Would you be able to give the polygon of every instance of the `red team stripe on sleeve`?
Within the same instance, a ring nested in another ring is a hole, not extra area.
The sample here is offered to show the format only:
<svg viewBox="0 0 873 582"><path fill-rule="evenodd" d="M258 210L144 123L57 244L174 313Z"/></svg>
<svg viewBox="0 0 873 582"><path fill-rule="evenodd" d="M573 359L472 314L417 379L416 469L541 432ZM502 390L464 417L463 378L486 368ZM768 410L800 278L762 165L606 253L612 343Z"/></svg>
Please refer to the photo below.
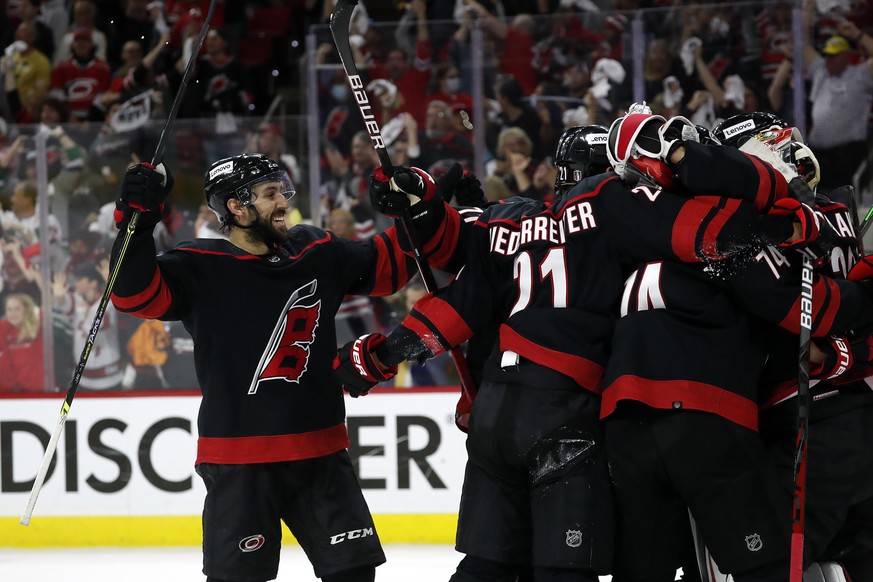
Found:
<svg viewBox="0 0 873 582"><path fill-rule="evenodd" d="M510 350L535 363L552 369L571 378L582 387L598 395L602 390L602 378L604 370L602 366L588 359L543 347L525 338L506 325L502 323L499 335L500 349L504 351Z"/></svg>
<svg viewBox="0 0 873 582"><path fill-rule="evenodd" d="M447 351L449 347L444 345L435 335L433 331L422 321L411 315L405 318L401 325L417 335L434 356L439 355Z"/></svg>
<svg viewBox="0 0 873 582"><path fill-rule="evenodd" d="M825 277L817 277L813 287L813 319L814 325L811 333L815 337L822 337L827 335L833 325L840 306L840 292L837 283ZM778 325L792 333L799 333L800 325L800 303L803 299L799 296L789 309L787 314Z"/></svg>
<svg viewBox="0 0 873 582"><path fill-rule="evenodd" d="M399 246L396 236L396 231L393 227L386 230L381 236L377 236L372 239L376 247L377 256L376 265L376 271L373 276L375 283L371 294L380 296L389 295L396 292L398 288L409 280L408 259L403 253ZM388 238L392 244L387 244L383 237Z"/></svg>
<svg viewBox="0 0 873 582"><path fill-rule="evenodd" d="M429 263L434 267L440 269L445 267L457 248L460 231L461 217L455 210L448 207L446 210L446 217L435 236L425 245L425 252L428 256Z"/></svg>
<svg viewBox="0 0 873 582"><path fill-rule="evenodd" d="M764 163L755 156L747 155L754 165L759 177L758 189L755 196L754 205L756 209L760 211L770 206L774 200L773 195L773 182L770 170Z"/></svg>
<svg viewBox="0 0 873 582"><path fill-rule="evenodd" d="M428 295L422 298L415 306L415 310L428 320L431 324L445 339L450 346L457 346L472 337L473 332L459 313L447 302L432 295Z"/></svg>
<svg viewBox="0 0 873 582"><path fill-rule="evenodd" d="M696 200L689 200L683 206L675 221L672 233L672 243L673 251L680 260L687 262L698 261L697 250L697 240L699 231L705 218L712 210L712 206Z"/></svg>
<svg viewBox="0 0 873 582"><path fill-rule="evenodd" d="M606 418L614 412L619 401L624 400L638 401L657 409L671 409L698 410L713 413L752 430L758 431L758 407L756 403L736 393L708 384L698 382L678 380L669 380L657 381L633 375L624 375L619 377L607 387L602 396L600 419Z"/></svg>
<svg viewBox="0 0 873 582"><path fill-rule="evenodd" d="M146 318L157 318L164 314L171 307L172 299L169 288L165 285L159 269L156 269L154 277L144 291L128 297L122 297L113 293L111 297L114 305L119 311L132 314Z"/></svg>

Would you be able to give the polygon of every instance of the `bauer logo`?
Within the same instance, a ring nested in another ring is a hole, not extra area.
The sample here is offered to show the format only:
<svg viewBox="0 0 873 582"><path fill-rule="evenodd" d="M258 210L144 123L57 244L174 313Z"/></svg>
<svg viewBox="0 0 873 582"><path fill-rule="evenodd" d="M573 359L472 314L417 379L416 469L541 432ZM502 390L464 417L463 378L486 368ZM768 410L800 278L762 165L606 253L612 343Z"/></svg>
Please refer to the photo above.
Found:
<svg viewBox="0 0 873 582"><path fill-rule="evenodd" d="M566 545L572 548L576 548L582 545L582 532L578 530L568 530L566 533Z"/></svg>
<svg viewBox="0 0 873 582"><path fill-rule="evenodd" d="M242 539L239 543L239 547L242 552L252 552L257 550L264 546L265 542L265 537L259 533Z"/></svg>
<svg viewBox="0 0 873 582"><path fill-rule="evenodd" d="M745 537L745 541L748 549L753 552L756 552L762 549L763 545L762 539L759 534L753 534Z"/></svg>
<svg viewBox="0 0 873 582"><path fill-rule="evenodd" d="M753 129L755 125L753 120L748 120L741 123L730 127L723 130L724 136L726 138L730 138L742 132Z"/></svg>
<svg viewBox="0 0 873 582"><path fill-rule="evenodd" d="M222 164L212 169L209 173L209 179L211 180L215 179L215 177L226 174L229 174L233 172L233 161L229 161Z"/></svg>

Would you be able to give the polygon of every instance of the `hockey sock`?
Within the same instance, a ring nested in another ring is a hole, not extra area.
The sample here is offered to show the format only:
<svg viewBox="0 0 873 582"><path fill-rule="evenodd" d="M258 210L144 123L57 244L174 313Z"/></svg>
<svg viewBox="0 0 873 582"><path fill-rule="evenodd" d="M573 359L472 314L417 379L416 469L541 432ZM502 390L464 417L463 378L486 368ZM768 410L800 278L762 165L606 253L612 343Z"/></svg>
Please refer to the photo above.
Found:
<svg viewBox="0 0 873 582"><path fill-rule="evenodd" d="M324 582L374 582L375 578L375 565L364 565L325 576L320 579Z"/></svg>
<svg viewBox="0 0 873 582"><path fill-rule="evenodd" d="M485 559L472 556L466 556L460 562L454 575L450 578L450 582L515 582L517 575L518 566Z"/></svg>

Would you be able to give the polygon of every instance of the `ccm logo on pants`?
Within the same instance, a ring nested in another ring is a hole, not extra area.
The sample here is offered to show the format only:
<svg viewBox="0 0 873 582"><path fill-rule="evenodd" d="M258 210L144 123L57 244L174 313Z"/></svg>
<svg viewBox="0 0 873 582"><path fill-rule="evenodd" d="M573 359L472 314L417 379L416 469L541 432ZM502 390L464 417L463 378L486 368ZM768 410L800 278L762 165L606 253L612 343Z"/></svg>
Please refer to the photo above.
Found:
<svg viewBox="0 0 873 582"><path fill-rule="evenodd" d="M345 532L331 536L330 541L331 545L335 545L344 541L359 538L366 537L375 535L373 527L362 529L358 529L347 532Z"/></svg>

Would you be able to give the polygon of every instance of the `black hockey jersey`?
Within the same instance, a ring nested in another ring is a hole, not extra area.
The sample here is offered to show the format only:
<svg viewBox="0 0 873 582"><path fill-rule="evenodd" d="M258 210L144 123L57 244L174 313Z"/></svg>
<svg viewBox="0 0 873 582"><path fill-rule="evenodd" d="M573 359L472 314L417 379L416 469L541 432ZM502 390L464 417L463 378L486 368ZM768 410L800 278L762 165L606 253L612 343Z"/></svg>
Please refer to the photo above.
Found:
<svg viewBox="0 0 873 582"><path fill-rule="evenodd" d="M308 225L291 228L289 240L268 257L250 255L225 240L197 239L156 257L151 232L134 233L111 298L118 309L141 317L181 321L193 339L196 372L203 396L198 419L199 436L197 462L230 464L272 462L310 458L333 453L348 446L342 389L331 368L336 352L335 315L345 295L390 295L416 274L414 262L401 250L393 227L367 241L358 242L337 238L325 231ZM441 269L456 248L460 223L456 212L447 209L447 216L425 246L433 250L432 265ZM123 235L116 242L115 257Z"/></svg>
<svg viewBox="0 0 873 582"><path fill-rule="evenodd" d="M388 342L400 346L411 330L433 355L463 342L492 320L500 320L499 349L513 351L529 360L558 371L598 394L624 278L622 263L670 258L681 262L720 258L725 251L748 242L759 217L751 205L715 197L701 202L642 186L631 191L613 173L584 179L553 207L519 197L486 209L474 226L465 266L453 284L421 300ZM786 222L780 240L790 235L791 225ZM406 349L406 357L417 350Z"/></svg>
<svg viewBox="0 0 873 582"><path fill-rule="evenodd" d="M756 430L758 426L758 380L771 347L761 330L758 318L797 334L799 330L799 303L801 299L800 256L793 252L784 254L774 247L765 247L751 256L717 265L701 266L661 262L638 265L627 278L621 308L621 318L616 325L611 357L606 374L601 414L604 418L613 413L622 400L635 400L655 408L700 410L720 415L740 425ZM860 322L873 321L873 309L862 287L852 282L835 280L817 275L813 283L813 336L823 337L835 329L845 330ZM797 339L793 341L795 376Z"/></svg>

